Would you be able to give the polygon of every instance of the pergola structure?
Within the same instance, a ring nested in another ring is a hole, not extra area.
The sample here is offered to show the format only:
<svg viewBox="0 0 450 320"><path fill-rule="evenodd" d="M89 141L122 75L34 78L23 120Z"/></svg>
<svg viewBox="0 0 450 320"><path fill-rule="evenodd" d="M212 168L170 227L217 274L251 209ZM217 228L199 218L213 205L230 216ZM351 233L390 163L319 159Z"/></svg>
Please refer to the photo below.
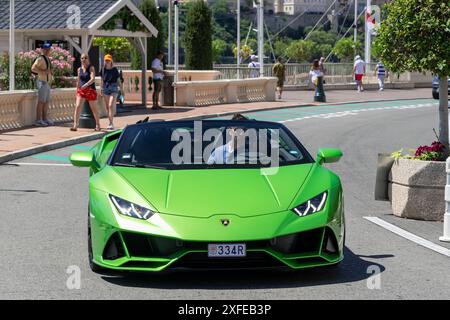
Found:
<svg viewBox="0 0 450 320"><path fill-rule="evenodd" d="M16 52L15 47L18 40L24 43L36 40L65 40L79 53L88 52L92 45L94 37L126 37L140 52L142 59L142 88L146 88L147 52L147 38L158 35L158 31L136 6L131 0L51 0L16 0L12 11L14 14L13 25L11 29L9 17L0 21L0 35L12 32L14 41L10 41L10 52ZM124 7L128 8L131 12L144 26L146 31L131 32L117 26L112 30L105 30L101 29L104 24ZM0 1L0 12L7 12L11 10L9 1ZM142 103L146 106L146 90L142 90Z"/></svg>

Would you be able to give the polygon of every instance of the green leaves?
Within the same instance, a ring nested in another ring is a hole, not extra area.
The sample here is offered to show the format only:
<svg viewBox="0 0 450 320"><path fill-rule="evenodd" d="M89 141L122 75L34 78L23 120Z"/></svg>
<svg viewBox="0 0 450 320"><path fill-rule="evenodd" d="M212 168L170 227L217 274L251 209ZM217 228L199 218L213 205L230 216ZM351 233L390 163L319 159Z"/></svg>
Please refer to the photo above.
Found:
<svg viewBox="0 0 450 320"><path fill-rule="evenodd" d="M294 59L298 62L303 62L309 60L313 52L314 44L314 42L310 40L298 40L291 42L291 44L287 47L286 52L286 53L290 58Z"/></svg>
<svg viewBox="0 0 450 320"><path fill-rule="evenodd" d="M450 4L448 0L395 0L385 5L383 13L386 18L382 22L374 44L381 59L385 63L386 67L394 72L415 71L423 71L428 70L435 74L446 75L450 75L450 48L449 44L450 34Z"/></svg>
<svg viewBox="0 0 450 320"><path fill-rule="evenodd" d="M208 70L212 69L212 62L213 58L212 47L212 27L211 20L212 14L210 9L204 1L200 0L192 1L188 11L186 21L186 29L184 33L185 57L186 68L192 70Z"/></svg>

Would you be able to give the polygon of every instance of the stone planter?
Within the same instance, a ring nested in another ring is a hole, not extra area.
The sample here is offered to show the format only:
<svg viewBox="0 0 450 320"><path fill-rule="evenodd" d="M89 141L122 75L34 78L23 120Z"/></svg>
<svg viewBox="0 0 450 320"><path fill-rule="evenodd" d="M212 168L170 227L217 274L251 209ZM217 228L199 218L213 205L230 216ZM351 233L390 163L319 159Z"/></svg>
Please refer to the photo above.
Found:
<svg viewBox="0 0 450 320"><path fill-rule="evenodd" d="M445 210L446 162L425 161L404 159L398 159L392 166L389 176L389 196L392 206L393 214L400 217L422 220L437 221L442 221Z"/></svg>

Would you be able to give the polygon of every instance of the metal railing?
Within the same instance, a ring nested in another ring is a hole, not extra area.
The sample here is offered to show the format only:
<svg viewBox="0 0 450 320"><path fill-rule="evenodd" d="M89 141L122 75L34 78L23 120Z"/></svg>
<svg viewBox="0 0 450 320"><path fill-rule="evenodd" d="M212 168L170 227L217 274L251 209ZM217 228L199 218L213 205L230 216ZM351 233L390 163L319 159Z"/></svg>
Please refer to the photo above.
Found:
<svg viewBox="0 0 450 320"><path fill-rule="evenodd" d="M327 63L324 65L325 69L325 75L324 79L326 84L346 84L355 83L352 75L353 63ZM310 86L310 77L309 73L311 68L311 63L290 63L285 65L286 67L286 77L285 86ZM252 78L252 76L259 75L259 69L251 69L245 63L238 66L235 64L215 64L212 69L220 72L219 79L238 79L238 73L240 79ZM366 64L366 76L363 83L376 82L374 72L376 64ZM268 77L274 76L272 70L274 64L265 64L263 76ZM166 65L167 70L173 69L173 65ZM180 70L184 69L185 65L180 65Z"/></svg>

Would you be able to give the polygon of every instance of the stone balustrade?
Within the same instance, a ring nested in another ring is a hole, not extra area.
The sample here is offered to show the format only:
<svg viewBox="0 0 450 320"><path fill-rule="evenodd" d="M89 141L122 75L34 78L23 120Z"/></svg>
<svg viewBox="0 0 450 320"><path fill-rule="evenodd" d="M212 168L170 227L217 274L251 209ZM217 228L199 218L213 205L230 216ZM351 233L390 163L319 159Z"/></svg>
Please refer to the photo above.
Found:
<svg viewBox="0 0 450 320"><path fill-rule="evenodd" d="M217 104L253 102L264 101L275 101L276 91L275 93L277 79L272 77L236 80L193 81L180 81L175 84L176 90L176 105L181 106L189 106L193 107Z"/></svg>
<svg viewBox="0 0 450 320"><path fill-rule="evenodd" d="M4 92L0 92L0 130L9 130L32 125L36 119L37 92L33 90L22 90L24 91ZM56 122L63 122L72 121L75 107L76 93L76 89L71 88L67 89L52 89L51 94L51 100L48 111L48 118ZM101 117L106 116L106 109L104 105L103 99L98 99L97 103Z"/></svg>

